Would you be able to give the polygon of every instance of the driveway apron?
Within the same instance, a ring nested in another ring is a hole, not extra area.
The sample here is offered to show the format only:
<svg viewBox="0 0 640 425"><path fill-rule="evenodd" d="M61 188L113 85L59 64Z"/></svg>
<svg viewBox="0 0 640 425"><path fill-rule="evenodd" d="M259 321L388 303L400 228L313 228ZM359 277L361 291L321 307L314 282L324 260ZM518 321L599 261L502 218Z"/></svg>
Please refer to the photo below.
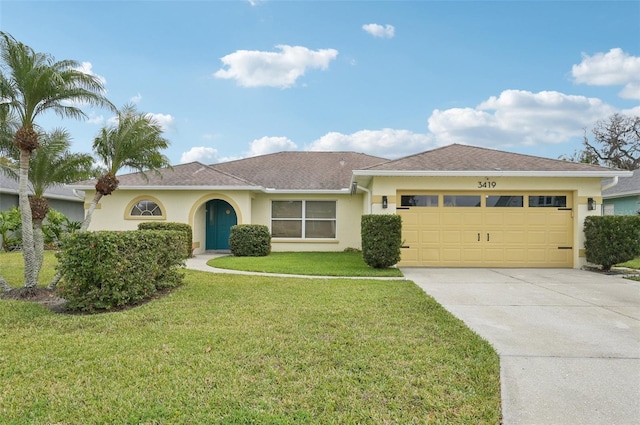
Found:
<svg viewBox="0 0 640 425"><path fill-rule="evenodd" d="M507 425L520 424L556 424L560 425L613 424L629 425L640 424L640 283L617 276L572 269L452 269L402 268L406 278L413 281L477 333L491 343L500 357L503 424Z"/></svg>

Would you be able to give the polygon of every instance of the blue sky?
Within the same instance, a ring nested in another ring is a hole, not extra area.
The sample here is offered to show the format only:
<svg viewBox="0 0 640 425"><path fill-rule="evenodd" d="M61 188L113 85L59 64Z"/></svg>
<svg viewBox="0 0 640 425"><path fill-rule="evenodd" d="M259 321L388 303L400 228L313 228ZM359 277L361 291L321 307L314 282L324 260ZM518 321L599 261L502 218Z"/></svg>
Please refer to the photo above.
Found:
<svg viewBox="0 0 640 425"><path fill-rule="evenodd" d="M38 51L52 54L57 60L73 59L83 63L84 70L104 78L108 98L118 106L136 102L138 110L155 115L172 145L165 153L173 164L198 160L211 163L285 150L344 150L362 152L392 159L454 143L460 143L555 158L579 149L585 129L616 112L640 116L640 1L260 1L52 1L0 0L0 29ZM88 110L89 120L77 121L46 115L39 123L47 130L62 126L72 132L74 152L90 152L94 136L113 117L107 110Z"/></svg>

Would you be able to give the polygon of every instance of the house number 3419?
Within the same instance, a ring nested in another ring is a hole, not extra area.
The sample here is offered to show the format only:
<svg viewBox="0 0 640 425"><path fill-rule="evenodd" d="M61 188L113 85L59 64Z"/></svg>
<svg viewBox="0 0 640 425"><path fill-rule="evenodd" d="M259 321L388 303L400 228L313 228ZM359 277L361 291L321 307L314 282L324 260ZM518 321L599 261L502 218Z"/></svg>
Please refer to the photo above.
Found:
<svg viewBox="0 0 640 425"><path fill-rule="evenodd" d="M478 181L478 185L477 188L485 188L491 189L496 187L497 183L494 181L486 180L488 181Z"/></svg>

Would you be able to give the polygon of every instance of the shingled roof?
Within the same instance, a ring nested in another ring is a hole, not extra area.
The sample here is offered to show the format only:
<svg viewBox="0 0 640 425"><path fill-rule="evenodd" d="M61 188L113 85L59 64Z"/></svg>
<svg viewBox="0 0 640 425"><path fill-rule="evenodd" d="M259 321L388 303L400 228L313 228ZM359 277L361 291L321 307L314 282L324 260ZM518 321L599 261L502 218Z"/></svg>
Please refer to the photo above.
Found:
<svg viewBox="0 0 640 425"><path fill-rule="evenodd" d="M640 195L640 170L634 170L632 177L623 177L619 178L618 183L614 186L610 188L603 191L603 197L608 198L615 198L620 197ZM608 182L605 182L605 186Z"/></svg>
<svg viewBox="0 0 640 425"><path fill-rule="evenodd" d="M267 189L286 190L338 190L349 188L352 170L364 168L387 161L387 159L354 152L328 152L288 151L211 165L212 168L243 178Z"/></svg>
<svg viewBox="0 0 640 425"><path fill-rule="evenodd" d="M147 188L152 187L156 188L161 187L180 187L184 188L188 187L197 188L203 187L210 188L214 187L227 188L253 188L254 184L240 178L233 176L204 164L197 162L177 165L170 168L161 169L158 173L152 172L145 173L147 177L146 180L142 173L134 173L119 175L117 177L119 181L119 188L138 188L143 187ZM96 182L95 180L89 180L74 184L73 186L93 188Z"/></svg>
<svg viewBox="0 0 640 425"><path fill-rule="evenodd" d="M44 197L50 199L68 200L69 201L82 202L82 199L75 195L72 189L64 187L63 185L55 185L48 188L44 193ZM19 182L12 178L0 172L0 193L4 193L18 195L19 187ZM33 189L31 184L29 183L28 187L29 195L33 194Z"/></svg>
<svg viewBox="0 0 640 425"><path fill-rule="evenodd" d="M611 169L593 165L519 154L460 144L453 144L447 146L390 161L364 169L363 173L378 171L401 171L464 172L575 172L581 173L598 172L611 172Z"/></svg>

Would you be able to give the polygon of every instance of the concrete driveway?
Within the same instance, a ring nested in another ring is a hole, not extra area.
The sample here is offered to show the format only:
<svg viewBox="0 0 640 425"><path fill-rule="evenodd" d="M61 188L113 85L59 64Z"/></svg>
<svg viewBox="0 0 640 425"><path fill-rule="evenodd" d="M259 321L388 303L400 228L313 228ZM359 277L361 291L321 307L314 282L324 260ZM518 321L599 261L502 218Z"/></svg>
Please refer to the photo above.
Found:
<svg viewBox="0 0 640 425"><path fill-rule="evenodd" d="M567 269L450 269L402 268L406 278L412 280L447 309L493 345L500 357L503 420L505 425L522 424L556 424L560 425L613 424L631 425L640 423L640 282L587 271Z"/></svg>

